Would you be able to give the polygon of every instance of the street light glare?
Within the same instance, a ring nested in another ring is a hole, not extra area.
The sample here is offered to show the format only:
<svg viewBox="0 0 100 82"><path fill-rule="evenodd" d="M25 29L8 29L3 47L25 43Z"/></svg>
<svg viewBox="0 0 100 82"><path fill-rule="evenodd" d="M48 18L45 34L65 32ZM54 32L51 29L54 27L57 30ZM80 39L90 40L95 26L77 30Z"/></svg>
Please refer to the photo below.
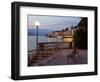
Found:
<svg viewBox="0 0 100 82"><path fill-rule="evenodd" d="M35 26L40 26L40 22L36 21L35 24Z"/></svg>

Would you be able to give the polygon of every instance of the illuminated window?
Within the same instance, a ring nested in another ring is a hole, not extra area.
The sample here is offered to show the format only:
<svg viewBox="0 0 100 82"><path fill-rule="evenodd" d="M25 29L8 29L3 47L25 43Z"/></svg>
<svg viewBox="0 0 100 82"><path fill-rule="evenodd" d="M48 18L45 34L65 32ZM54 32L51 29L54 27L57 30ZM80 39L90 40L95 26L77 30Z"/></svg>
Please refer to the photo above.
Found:
<svg viewBox="0 0 100 82"><path fill-rule="evenodd" d="M72 38L64 38L64 42L72 42Z"/></svg>
<svg viewBox="0 0 100 82"><path fill-rule="evenodd" d="M64 36L64 42L72 42L73 41L72 36Z"/></svg>

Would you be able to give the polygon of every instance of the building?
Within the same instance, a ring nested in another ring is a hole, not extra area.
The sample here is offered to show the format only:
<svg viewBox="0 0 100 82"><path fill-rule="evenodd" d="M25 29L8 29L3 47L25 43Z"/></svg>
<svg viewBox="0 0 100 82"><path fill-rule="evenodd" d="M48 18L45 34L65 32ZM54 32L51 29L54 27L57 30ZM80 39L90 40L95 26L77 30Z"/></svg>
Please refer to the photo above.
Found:
<svg viewBox="0 0 100 82"><path fill-rule="evenodd" d="M68 43L68 46L69 44L72 48L73 44L73 30L62 30L58 31L53 31L49 33L48 34L48 42L61 42Z"/></svg>

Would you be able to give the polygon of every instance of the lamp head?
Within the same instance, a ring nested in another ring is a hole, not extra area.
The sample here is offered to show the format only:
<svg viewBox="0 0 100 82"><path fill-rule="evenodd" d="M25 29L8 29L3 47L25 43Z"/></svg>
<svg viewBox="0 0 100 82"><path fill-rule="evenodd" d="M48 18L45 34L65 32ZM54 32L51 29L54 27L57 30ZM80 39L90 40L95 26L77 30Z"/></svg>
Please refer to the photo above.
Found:
<svg viewBox="0 0 100 82"><path fill-rule="evenodd" d="M40 26L40 22L36 21L35 24L35 26Z"/></svg>

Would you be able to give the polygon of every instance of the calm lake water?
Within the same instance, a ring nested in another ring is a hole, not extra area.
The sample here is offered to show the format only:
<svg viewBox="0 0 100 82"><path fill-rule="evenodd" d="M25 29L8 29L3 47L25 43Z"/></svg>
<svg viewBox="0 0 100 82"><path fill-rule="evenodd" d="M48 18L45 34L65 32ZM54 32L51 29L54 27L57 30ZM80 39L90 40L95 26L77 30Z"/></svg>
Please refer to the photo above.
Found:
<svg viewBox="0 0 100 82"><path fill-rule="evenodd" d="M36 49L36 36L28 36L28 51L30 51ZM47 42L48 41L48 37L44 36L38 36L38 42Z"/></svg>

